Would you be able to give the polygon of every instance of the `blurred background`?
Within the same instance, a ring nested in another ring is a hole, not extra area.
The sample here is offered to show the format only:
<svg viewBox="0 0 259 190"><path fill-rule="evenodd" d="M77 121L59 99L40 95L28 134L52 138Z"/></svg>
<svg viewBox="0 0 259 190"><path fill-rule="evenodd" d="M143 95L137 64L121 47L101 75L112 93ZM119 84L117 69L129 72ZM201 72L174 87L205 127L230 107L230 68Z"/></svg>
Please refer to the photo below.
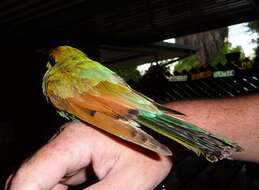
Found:
<svg viewBox="0 0 259 190"><path fill-rule="evenodd" d="M72 1L58 0L47 1L39 0L1 0L0 5L0 60L1 64L0 77L0 96L1 104L0 127L0 189L3 189L4 183L9 174L14 171L21 162L41 146L56 132L61 124L65 122L46 101L41 91L42 78L46 70L45 66L48 56L40 53L58 45L71 45L83 50L93 59L97 60L115 71L127 81L132 87L159 102L164 103L189 99L219 98L239 96L259 92L259 2L255 0L155 0L124 1L76 0ZM198 158L190 152L186 152L177 160L173 170L161 185L156 189L215 189L219 190L224 189L259 189L258 164L235 161L224 161L214 164L210 164L202 158ZM82 189L82 185L71 189Z"/></svg>

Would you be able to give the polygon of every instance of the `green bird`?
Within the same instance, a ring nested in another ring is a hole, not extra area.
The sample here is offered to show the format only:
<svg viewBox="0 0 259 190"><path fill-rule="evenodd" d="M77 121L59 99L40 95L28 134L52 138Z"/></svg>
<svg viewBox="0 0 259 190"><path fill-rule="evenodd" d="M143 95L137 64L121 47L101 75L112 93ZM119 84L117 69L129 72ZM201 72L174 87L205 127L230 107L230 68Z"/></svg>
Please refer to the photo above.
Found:
<svg viewBox="0 0 259 190"><path fill-rule="evenodd" d="M237 144L230 142L199 128L194 125L176 117L180 113L158 103L136 91L126 84L126 82L114 72L97 62L90 59L81 51L75 48L68 46L60 46L51 50L47 67L47 71L44 76L42 86L44 94L47 98L57 109L59 114L68 119L78 119L94 126L123 139L148 149L162 155L173 155L168 147L162 144L143 130L148 128L173 140L193 151L198 155L204 155L207 160L214 162L226 158L231 158L231 152L238 151L242 150Z"/></svg>

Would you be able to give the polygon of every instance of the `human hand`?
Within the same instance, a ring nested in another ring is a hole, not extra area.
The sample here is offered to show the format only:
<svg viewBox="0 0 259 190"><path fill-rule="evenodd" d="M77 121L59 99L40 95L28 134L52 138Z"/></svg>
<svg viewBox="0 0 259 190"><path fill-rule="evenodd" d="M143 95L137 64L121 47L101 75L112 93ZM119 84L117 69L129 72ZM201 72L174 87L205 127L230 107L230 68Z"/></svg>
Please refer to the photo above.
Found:
<svg viewBox="0 0 259 190"><path fill-rule="evenodd" d="M172 166L170 158L161 156L143 149L139 147L123 141L119 140L115 137L103 133L98 130L79 122L73 122L68 124L61 133L54 138L37 152L29 159L25 161L15 175L11 178L7 184L9 190L66 190L70 186L81 184L87 180L88 165L91 165L96 175L100 181L86 188L85 190L119 190L127 188L131 190L150 190L156 187L168 174Z"/></svg>

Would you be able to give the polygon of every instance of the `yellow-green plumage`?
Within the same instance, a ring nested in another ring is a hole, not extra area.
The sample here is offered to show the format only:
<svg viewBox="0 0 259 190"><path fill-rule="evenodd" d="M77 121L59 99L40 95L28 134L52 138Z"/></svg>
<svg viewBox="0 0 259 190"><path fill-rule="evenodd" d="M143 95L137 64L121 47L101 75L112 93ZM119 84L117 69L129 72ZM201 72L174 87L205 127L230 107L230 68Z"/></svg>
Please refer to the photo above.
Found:
<svg viewBox="0 0 259 190"><path fill-rule="evenodd" d="M142 130L145 126L159 133L172 139L193 151L198 155L203 154L208 160L213 161L225 158L230 158L231 151L240 151L240 146L226 141L175 117L171 114L178 113L159 104L132 89L115 73L99 63L88 58L84 53L77 49L67 46L61 46L51 51L50 56L50 61L48 64L48 70L43 79L43 92L57 109L61 115L70 118L77 118L126 140L147 148L160 154L171 155L171 151L152 137Z"/></svg>

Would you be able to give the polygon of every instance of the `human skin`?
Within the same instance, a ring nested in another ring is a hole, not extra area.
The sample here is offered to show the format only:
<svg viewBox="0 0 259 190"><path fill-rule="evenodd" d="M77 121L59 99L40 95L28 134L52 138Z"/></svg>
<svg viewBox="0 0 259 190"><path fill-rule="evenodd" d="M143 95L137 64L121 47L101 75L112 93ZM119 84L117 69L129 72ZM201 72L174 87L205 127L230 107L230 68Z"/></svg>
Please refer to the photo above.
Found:
<svg viewBox="0 0 259 190"><path fill-rule="evenodd" d="M125 142L78 122L74 122L67 125L64 130L22 165L10 182L10 190L63 190L67 189L68 185L73 185L81 183L86 180L87 166L92 163L95 174L101 181L87 188L87 190L104 190L108 189L115 190L124 189L129 186L131 190L151 190L161 182L169 172L172 166L172 159L157 155L134 145ZM259 162L259 151L256 147L259 142L259 95L254 95L231 98L208 100L202 100L180 101L169 104L169 106L186 114L183 118L209 131L222 136L237 143L243 148L242 152L232 154L234 159L255 162ZM174 156L177 151L171 146Z"/></svg>
<svg viewBox="0 0 259 190"><path fill-rule="evenodd" d="M87 190L120 190L126 187L132 190L149 190L154 188L164 179L171 169L172 163L170 158L161 156L126 142L97 130L92 127L79 122L72 122L67 125L62 132L51 140L48 144L43 147L33 156L29 160L25 161L17 172L6 187L6 189L15 190L64 190L68 188L68 185L77 185L87 180L88 166L91 164L96 175L101 181L85 189Z"/></svg>
<svg viewBox="0 0 259 190"><path fill-rule="evenodd" d="M259 149L256 148L259 142L259 94L250 95L237 97L216 99L181 101L169 104L169 106L187 115L187 116L183 118L197 125L202 128L226 138L238 144L244 149L240 152L233 154L233 158L237 160L242 160L254 162L259 162Z"/></svg>

